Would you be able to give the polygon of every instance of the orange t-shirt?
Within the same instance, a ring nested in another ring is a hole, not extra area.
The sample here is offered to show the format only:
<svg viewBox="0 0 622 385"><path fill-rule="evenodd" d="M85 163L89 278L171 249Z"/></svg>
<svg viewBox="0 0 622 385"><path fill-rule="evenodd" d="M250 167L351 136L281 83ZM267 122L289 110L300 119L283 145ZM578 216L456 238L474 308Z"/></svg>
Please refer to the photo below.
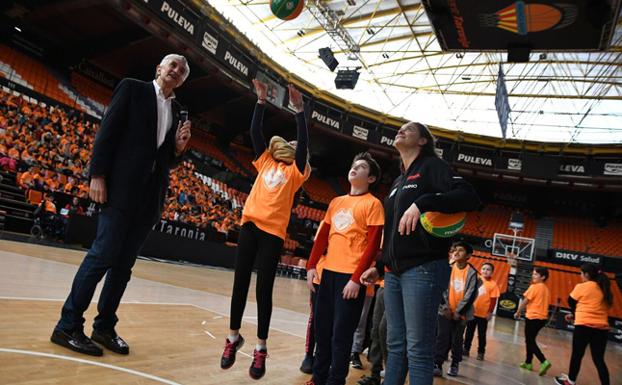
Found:
<svg viewBox="0 0 622 385"><path fill-rule="evenodd" d="M609 329L608 318L608 308L604 300L604 296L601 289L595 281L588 281L577 284L570 294L571 297L577 301L575 316L575 325L580 325L602 329Z"/></svg>
<svg viewBox="0 0 622 385"><path fill-rule="evenodd" d="M18 150L14 147L13 147L8 150L8 156L11 158L15 159L19 159L19 157L20 155Z"/></svg>
<svg viewBox="0 0 622 385"><path fill-rule="evenodd" d="M49 201L46 201L44 207L44 209L46 212L56 214L57 212L55 204Z"/></svg>
<svg viewBox="0 0 622 385"><path fill-rule="evenodd" d="M488 280L482 278L482 284L479 288L477 297L474 303L474 314L476 317L485 318L489 315L489 310L492 298L498 298L500 295L500 291L498 286L496 282L492 279Z"/></svg>
<svg viewBox="0 0 622 385"><path fill-rule="evenodd" d="M547 286L543 283L539 283L535 284L531 284L528 289L524 292L523 297L529 301L526 307L526 318L531 320L536 319L548 319L548 306L550 302L550 292Z"/></svg>
<svg viewBox="0 0 622 385"><path fill-rule="evenodd" d="M258 175L244 206L241 223L252 222L261 230L285 240L286 230L289 222L295 194L310 174L310 166L306 164L304 174L299 171L295 162L289 165L275 160L267 149L253 164L258 171Z"/></svg>
<svg viewBox="0 0 622 385"><path fill-rule="evenodd" d="M452 312L456 312L457 306L464 297L464 291L466 283L469 270L469 265L467 264L462 270L458 267L457 263L453 263L451 274L448 292L449 308Z"/></svg>
<svg viewBox="0 0 622 385"><path fill-rule="evenodd" d="M377 198L370 193L356 196L345 195L334 198L330 203L325 216L324 221L330 228L328 239L328 245L324 269L340 273L354 273L356 270L368 244L368 226L384 226L384 212L382 204Z"/></svg>
<svg viewBox="0 0 622 385"><path fill-rule="evenodd" d="M27 171L24 171L19 178L19 182L20 186L24 187L25 186L33 181L33 177L31 173Z"/></svg>

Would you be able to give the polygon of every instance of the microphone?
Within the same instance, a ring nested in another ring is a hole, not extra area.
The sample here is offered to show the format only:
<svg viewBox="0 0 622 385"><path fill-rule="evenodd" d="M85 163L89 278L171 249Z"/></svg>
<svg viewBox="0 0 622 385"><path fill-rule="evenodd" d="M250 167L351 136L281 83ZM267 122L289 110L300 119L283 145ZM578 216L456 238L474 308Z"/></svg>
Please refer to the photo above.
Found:
<svg viewBox="0 0 622 385"><path fill-rule="evenodd" d="M173 100L173 102L177 107L179 110L179 119L182 124L184 122L189 119L188 118L189 114L188 113L188 107L184 106L176 100Z"/></svg>
<svg viewBox="0 0 622 385"><path fill-rule="evenodd" d="M183 122L184 122L188 120L188 109L186 108L182 108L180 111L180 121Z"/></svg>

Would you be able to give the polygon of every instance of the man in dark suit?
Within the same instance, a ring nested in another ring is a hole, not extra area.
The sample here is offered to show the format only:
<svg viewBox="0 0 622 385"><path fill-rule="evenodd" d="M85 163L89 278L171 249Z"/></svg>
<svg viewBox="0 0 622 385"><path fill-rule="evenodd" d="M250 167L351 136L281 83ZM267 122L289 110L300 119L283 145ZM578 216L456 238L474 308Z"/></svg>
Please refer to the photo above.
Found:
<svg viewBox="0 0 622 385"><path fill-rule="evenodd" d="M103 206L98 218L97 236L77 272L69 295L62 309L61 317L52 334L51 341L75 351L100 357L104 352L94 341L117 353L129 354L129 345L114 331L117 320L116 311L131 275L131 271L138 253L152 226L160 217L169 182L169 170L179 164L183 152L190 138L190 123L186 117L181 118L173 90L181 85L190 73L187 61L183 56L171 54L164 57L156 69L156 79L150 83L128 78L122 80L117 87L96 135L90 167L90 198ZM98 314L94 321L91 340L83 333L84 320L83 313L87 310L97 284L106 275L98 304Z"/></svg>

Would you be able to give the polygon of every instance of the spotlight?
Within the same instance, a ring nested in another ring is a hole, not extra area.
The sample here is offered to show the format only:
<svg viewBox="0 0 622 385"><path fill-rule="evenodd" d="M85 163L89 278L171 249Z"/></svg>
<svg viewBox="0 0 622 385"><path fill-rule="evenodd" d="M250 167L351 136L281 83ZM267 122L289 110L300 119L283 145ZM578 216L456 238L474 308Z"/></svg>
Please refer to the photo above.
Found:
<svg viewBox="0 0 622 385"><path fill-rule="evenodd" d="M335 79L335 84L337 89L354 89L358 80L360 74L357 69L346 69L344 70L339 70Z"/></svg>
<svg viewBox="0 0 622 385"><path fill-rule="evenodd" d="M331 72L335 70L339 63L334 56L334 54L330 48L320 48L319 51L319 56L326 65L329 68Z"/></svg>

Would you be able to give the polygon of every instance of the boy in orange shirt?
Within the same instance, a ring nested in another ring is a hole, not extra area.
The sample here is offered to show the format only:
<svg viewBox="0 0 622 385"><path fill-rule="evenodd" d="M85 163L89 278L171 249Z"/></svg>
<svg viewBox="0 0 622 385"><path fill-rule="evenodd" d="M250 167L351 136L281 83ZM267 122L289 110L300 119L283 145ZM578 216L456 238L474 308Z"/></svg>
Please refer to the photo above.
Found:
<svg viewBox="0 0 622 385"><path fill-rule="evenodd" d="M348 177L351 187L349 195L336 197L330 203L322 225L313 246L307 268L307 282L310 290L314 291L313 281L317 278L316 266L322 254L326 251L321 280L315 304L315 315L316 350L313 366L313 377L307 385L343 385L348 374L350 351L352 347L353 335L359 321L365 300L365 287L360 284L360 276L371 264L379 248L384 222L384 210L381 202L369 192L369 187L378 183L380 176L380 169L377 163L369 153L361 153L354 158Z"/></svg>
<svg viewBox="0 0 622 385"><path fill-rule="evenodd" d="M239 332L247 298L252 271L256 261L258 266L256 289L257 313L257 334L258 342L253 353L253 361L249 369L249 375L254 379L259 379L266 373L265 361L267 357L267 340L272 310L272 293L278 262L285 238L295 194L310 174L310 167L308 163L308 132L305 120L302 96L293 86L289 86L289 98L296 112L297 132L297 142L287 142L281 137L272 137L268 147L262 131L263 117L267 95L267 85L254 79L253 82L258 98L251 126L251 136L256 158L253 163L258 172L258 176L246 201L242 217L235 266L235 271L231 302L229 335L226 339L220 365L222 369L229 369L235 362L237 352L245 342Z"/></svg>
<svg viewBox="0 0 622 385"><path fill-rule="evenodd" d="M539 373L540 377L544 375L552 365L545 357L539 348L536 341L537 336L541 329L545 326L548 319L548 306L550 302L550 292L548 288L544 283L548 278L549 274L547 267L535 267L532 274L532 283L524 293L523 297L515 314L515 318L519 320L522 310L526 308L525 334L526 350L526 360L518 366L523 369L531 371L533 368L532 362L534 354L541 363Z"/></svg>
<svg viewBox="0 0 622 385"><path fill-rule="evenodd" d="M452 269L448 288L444 293L438 313L438 328L435 352L433 375L442 377L442 364L448 357L449 350L452 350L452 359L450 367L447 373L450 376L457 376L459 371L459 364L462 358L463 337L467 321L473 320L473 304L478 294L478 289L481 283L478 277L477 271L468 261L473 252L472 246L464 241L457 241L450 247L453 252L451 256Z"/></svg>
<svg viewBox="0 0 622 385"><path fill-rule="evenodd" d="M581 265L581 275L582 283L577 284L567 299L573 313L566 316L568 322L574 321L575 327L573 334L572 353L568 376L563 375L555 378L555 383L559 385L574 385L580 369L582 359L586 349L589 344L593 361L597 369L601 385L609 385L610 381L608 369L604 360L609 331L608 312L613 303L613 297L609 279L600 268L593 264L588 263Z"/></svg>
<svg viewBox="0 0 622 385"><path fill-rule="evenodd" d="M482 284L479 288L477 297L474 303L474 319L467 322L463 352L463 356L469 356L469 354L476 326L478 330L478 349L477 360L484 360L486 341L486 334L488 321L490 320L500 294L499 288L496 282L491 279L494 271L494 265L487 262L481 266L480 273Z"/></svg>

